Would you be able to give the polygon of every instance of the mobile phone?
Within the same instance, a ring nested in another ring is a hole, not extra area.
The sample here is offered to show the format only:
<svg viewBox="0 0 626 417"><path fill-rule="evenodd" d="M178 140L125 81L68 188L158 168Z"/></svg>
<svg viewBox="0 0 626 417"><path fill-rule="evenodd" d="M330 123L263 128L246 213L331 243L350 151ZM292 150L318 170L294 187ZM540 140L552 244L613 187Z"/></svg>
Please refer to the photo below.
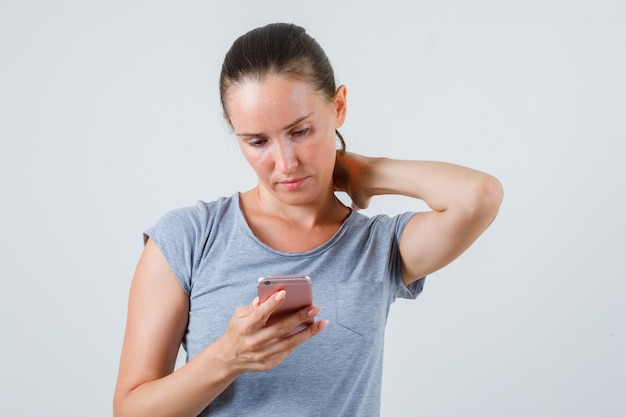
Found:
<svg viewBox="0 0 626 417"><path fill-rule="evenodd" d="M270 317L266 325L272 324L284 317L312 304L312 286L310 277L299 274L297 275L286 275L264 276L258 278L257 285L259 301L261 303L267 300L273 294L280 290L286 290L286 298L276 311ZM299 325L280 337L287 337L302 331L315 321L311 319Z"/></svg>

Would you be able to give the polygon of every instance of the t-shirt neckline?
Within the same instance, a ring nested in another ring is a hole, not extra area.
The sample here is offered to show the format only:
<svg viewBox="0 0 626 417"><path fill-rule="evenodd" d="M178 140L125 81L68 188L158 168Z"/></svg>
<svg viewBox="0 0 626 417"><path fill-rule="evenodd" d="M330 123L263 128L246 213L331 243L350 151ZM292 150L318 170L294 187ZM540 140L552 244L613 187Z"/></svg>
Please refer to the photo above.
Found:
<svg viewBox="0 0 626 417"><path fill-rule="evenodd" d="M288 252L277 250L261 241L252 231L246 219L241 206L240 193L238 192L233 195L233 199L236 204L237 210L236 217L238 222L242 226L249 238L261 247L268 251L281 256L293 258L296 257L303 257L316 256L328 250L338 242L346 232L354 221L356 216L356 211L349 207L350 213L337 231L329 240L310 250L302 252Z"/></svg>

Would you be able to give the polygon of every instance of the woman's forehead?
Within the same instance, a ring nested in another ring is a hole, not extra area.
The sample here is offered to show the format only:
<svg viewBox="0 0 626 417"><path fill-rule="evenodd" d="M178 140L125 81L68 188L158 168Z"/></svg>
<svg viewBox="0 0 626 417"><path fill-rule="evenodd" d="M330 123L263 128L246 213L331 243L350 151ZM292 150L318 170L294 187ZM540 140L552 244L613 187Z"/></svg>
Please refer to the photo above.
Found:
<svg viewBox="0 0 626 417"><path fill-rule="evenodd" d="M297 119L306 115L318 113L320 108L326 104L321 94L313 90L309 83L291 78L279 76L267 76L261 79L255 80L250 79L232 86L227 98L226 103L229 118L237 132L244 131L254 131L250 128L272 122L285 126Z"/></svg>

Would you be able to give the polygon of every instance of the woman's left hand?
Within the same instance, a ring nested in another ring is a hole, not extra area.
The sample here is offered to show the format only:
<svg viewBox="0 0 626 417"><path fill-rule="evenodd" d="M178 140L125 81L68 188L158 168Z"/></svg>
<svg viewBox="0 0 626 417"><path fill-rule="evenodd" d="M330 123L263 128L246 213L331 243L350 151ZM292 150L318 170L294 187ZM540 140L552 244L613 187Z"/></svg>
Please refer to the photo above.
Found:
<svg viewBox="0 0 626 417"><path fill-rule="evenodd" d="M333 177L334 183L334 190L347 193L352 200L352 208L357 210L367 208L374 193L370 189L368 185L368 181L371 177L369 168L369 162L370 158L352 153L338 151L335 167L335 172Z"/></svg>

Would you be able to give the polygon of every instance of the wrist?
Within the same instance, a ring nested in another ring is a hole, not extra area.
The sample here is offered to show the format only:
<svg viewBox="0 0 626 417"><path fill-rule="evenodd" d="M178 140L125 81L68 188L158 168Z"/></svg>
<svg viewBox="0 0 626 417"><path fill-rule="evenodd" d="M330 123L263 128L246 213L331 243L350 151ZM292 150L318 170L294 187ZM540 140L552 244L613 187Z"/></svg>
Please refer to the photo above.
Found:
<svg viewBox="0 0 626 417"><path fill-rule="evenodd" d="M393 160L386 157L371 157L366 159L362 168L362 172L364 185L369 191L371 195L395 194L393 187Z"/></svg>
<svg viewBox="0 0 626 417"><path fill-rule="evenodd" d="M227 381L229 383L236 379L241 374L245 372L237 363L235 356L233 354L233 349L229 349L223 336L207 347L194 359L202 362L202 369L210 369L213 379Z"/></svg>

